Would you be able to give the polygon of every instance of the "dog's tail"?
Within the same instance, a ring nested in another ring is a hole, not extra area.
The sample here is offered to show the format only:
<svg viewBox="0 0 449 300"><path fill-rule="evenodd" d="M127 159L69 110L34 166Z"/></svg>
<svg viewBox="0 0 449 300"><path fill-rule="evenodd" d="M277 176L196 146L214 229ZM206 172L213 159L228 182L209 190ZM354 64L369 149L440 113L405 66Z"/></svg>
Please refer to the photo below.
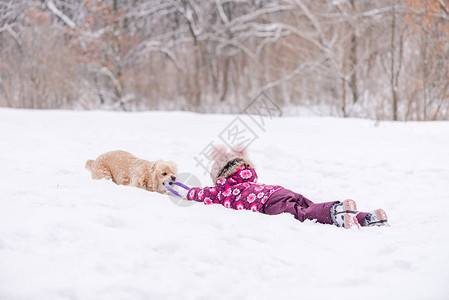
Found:
<svg viewBox="0 0 449 300"><path fill-rule="evenodd" d="M94 161L92 160L87 160L86 165L85 163L85 168L89 170L90 172L92 169L92 165Z"/></svg>

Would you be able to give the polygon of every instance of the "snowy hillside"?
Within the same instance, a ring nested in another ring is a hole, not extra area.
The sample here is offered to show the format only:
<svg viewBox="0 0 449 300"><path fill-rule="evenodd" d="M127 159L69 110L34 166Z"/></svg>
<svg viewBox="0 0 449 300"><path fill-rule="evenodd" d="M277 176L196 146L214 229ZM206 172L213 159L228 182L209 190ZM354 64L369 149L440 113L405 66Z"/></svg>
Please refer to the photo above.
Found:
<svg viewBox="0 0 449 300"><path fill-rule="evenodd" d="M268 120L262 129L245 116L201 115L189 113L150 112L144 113L37 111L0 109L0 300L26 299L35 300L78 299L82 300L173 299L449 299L449 122L412 123L376 123L370 120L303 117ZM391 228L364 228L360 230L347 230L311 222L300 223L290 215L271 216L245 211L233 211L220 206L177 202L167 196L104 181L93 181L84 167L85 161L109 150L122 149L149 160L161 158L178 162L180 173L194 173L203 186L211 184L209 177L195 160L210 142L220 140L225 129L236 120L244 121L253 131L254 141L249 148L250 157L255 163L260 182L283 185L317 202L353 198L361 210L384 208L390 219Z"/></svg>

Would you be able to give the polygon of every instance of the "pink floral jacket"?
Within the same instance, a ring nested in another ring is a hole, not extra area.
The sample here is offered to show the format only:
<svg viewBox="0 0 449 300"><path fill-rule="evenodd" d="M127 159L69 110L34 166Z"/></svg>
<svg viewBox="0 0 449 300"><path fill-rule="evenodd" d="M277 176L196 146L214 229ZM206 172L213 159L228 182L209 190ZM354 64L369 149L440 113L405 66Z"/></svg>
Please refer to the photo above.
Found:
<svg viewBox="0 0 449 300"><path fill-rule="evenodd" d="M276 191L283 189L281 186L260 184L257 183L257 175L254 169L244 165L242 165L233 173L225 179L220 179L216 181L216 186L212 187L199 188L197 187L190 189L187 195L187 200L192 200L200 202L203 202L208 205L213 203L220 204L228 208L240 210L245 209L255 211L263 212L263 207L269 197Z"/></svg>

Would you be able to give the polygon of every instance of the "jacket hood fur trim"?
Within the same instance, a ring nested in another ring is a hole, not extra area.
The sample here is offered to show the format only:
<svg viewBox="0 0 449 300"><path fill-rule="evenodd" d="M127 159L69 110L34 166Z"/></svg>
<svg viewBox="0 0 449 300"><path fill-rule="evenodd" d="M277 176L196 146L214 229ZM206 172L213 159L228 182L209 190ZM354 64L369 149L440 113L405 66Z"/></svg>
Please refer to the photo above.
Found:
<svg viewBox="0 0 449 300"><path fill-rule="evenodd" d="M252 162L245 158L235 158L235 159L228 161L226 165L218 172L218 177L216 178L214 183L219 180L221 179L225 179L232 175L241 165L245 165L251 168L254 168Z"/></svg>
<svg viewBox="0 0 449 300"><path fill-rule="evenodd" d="M237 145L231 148L232 149L228 152L226 147L223 145L214 146L214 150L212 152L212 158L214 162L210 175L211 179L214 184L217 180L229 177L233 173L242 165L244 164L249 167L253 168L253 166L247 155L247 149L241 145Z"/></svg>

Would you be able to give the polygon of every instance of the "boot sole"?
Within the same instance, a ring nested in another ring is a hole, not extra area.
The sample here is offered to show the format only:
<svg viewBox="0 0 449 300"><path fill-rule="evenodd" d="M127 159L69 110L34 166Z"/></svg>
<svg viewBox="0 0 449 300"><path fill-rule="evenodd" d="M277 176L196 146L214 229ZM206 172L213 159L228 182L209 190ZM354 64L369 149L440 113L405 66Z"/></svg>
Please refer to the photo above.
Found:
<svg viewBox="0 0 449 300"><path fill-rule="evenodd" d="M384 210L382 209L378 209L373 212L375 213L377 218L380 221L375 222L376 225L381 226L391 226L388 224L387 217L387 216Z"/></svg>
<svg viewBox="0 0 449 300"><path fill-rule="evenodd" d="M344 228L349 229L356 226L360 230L360 226L358 221L355 215L357 211L357 207L355 202L350 199L348 199L344 201L344 207L345 211L344 216Z"/></svg>

